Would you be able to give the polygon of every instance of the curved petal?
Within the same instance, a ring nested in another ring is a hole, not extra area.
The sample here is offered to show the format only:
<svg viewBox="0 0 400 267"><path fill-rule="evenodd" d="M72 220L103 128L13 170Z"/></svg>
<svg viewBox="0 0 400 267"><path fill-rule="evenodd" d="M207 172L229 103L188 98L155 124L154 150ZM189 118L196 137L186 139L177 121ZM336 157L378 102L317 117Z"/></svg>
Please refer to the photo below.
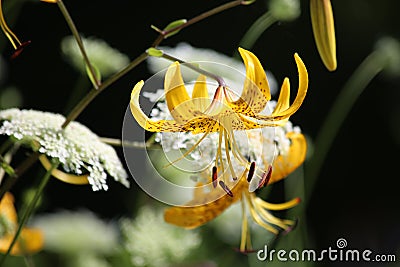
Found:
<svg viewBox="0 0 400 267"><path fill-rule="evenodd" d="M143 79L135 85L131 93L130 109L133 116L140 126L146 130L152 132L182 132L187 131L184 126L180 124L173 120L162 120L156 121L151 119L146 115L143 112L140 107L139 100L139 95L144 83Z"/></svg>
<svg viewBox="0 0 400 267"><path fill-rule="evenodd" d="M195 107L192 100L189 96L185 87L183 79L181 73L180 69L180 65L177 61L169 66L165 76L164 85L166 95L165 96L167 105L171 115L172 115L173 119L179 123L184 123L194 117L198 115L199 111Z"/></svg>
<svg viewBox="0 0 400 267"><path fill-rule="evenodd" d="M204 75L199 75L194 86L192 94L192 98L195 109L200 111L203 112L207 109L211 102L209 98L208 90L206 80L206 76Z"/></svg>
<svg viewBox="0 0 400 267"><path fill-rule="evenodd" d="M81 185L89 183L88 179L88 175L79 175L69 174L57 169L52 170L52 175L56 178L64 182L71 184ZM40 155L39 159L41 163L46 170L50 169L52 164L51 163L45 155Z"/></svg>
<svg viewBox="0 0 400 267"><path fill-rule="evenodd" d="M169 223L182 227L190 229L198 227L212 220L218 216L232 204L241 199L242 193L241 195L242 190L245 190L248 186L246 179L242 177L240 181L231 189L233 197L229 196L221 187L212 188L207 194L198 188L195 189L194 199L187 203L185 207L172 207L167 209L164 213L164 220Z"/></svg>
<svg viewBox="0 0 400 267"><path fill-rule="evenodd" d="M239 48L239 52L244 62L246 69L246 80L245 80L242 93L239 99L230 103L232 109L237 112L241 113L245 115L252 116L262 111L265 107L267 103L271 98L269 85L267 79L265 71L257 57L252 53L242 48Z"/></svg>
<svg viewBox="0 0 400 267"><path fill-rule="evenodd" d="M268 115L257 115L256 118L260 120L260 125L263 125L263 121L267 121L267 125L271 121L278 121L287 119L299 109L305 98L308 88L308 75L307 70L303 62L296 52L294 56L296 63L298 71L299 77L299 85L296 97L290 107L286 109L279 112L273 112L276 114Z"/></svg>
<svg viewBox="0 0 400 267"><path fill-rule="evenodd" d="M281 88L279 97L275 108L271 115L275 115L278 114L281 112L289 108L290 104L290 83L288 78L285 78Z"/></svg>
<svg viewBox="0 0 400 267"><path fill-rule="evenodd" d="M303 134L291 132L287 134L287 136L291 142L290 148L287 155L279 155L274 161L272 167L272 175L269 183L273 183L278 181L286 177L301 165L304 161L306 156L307 146L306 140ZM263 164L269 164L268 162Z"/></svg>

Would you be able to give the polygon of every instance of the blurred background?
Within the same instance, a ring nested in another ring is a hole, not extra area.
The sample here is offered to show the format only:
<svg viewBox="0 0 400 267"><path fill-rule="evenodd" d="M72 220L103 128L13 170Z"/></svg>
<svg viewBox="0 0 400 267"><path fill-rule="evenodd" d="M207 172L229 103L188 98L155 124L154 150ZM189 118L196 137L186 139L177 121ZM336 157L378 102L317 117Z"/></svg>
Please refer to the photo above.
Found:
<svg viewBox="0 0 400 267"><path fill-rule="evenodd" d="M307 237L303 245L308 248L322 249L335 245L337 238L345 238L352 248L368 248L379 253L398 254L400 246L400 218L397 181L400 177L396 166L399 160L400 136L400 107L397 102L400 96L400 75L386 75L382 71L371 81L349 112L325 160L309 199L303 206L305 213L299 217L299 224L307 229ZM311 154L313 141L338 94L364 59L374 50L377 41L386 36L400 38L399 1L392 0L382 1L332 1L336 30L338 69L329 73L320 60L313 37L309 11L309 1L301 0L301 15L293 21L275 23L262 34L251 50L258 56L264 67L271 71L279 84L288 75L296 89L297 74L293 58L295 52L299 53L308 68L310 81L308 95L300 110L290 120L300 126L309 139ZM13 88L20 100L12 105L27 109L35 109L65 114L72 89L80 78L78 72L71 67L61 53L60 42L70 31L57 6L37 1L4 0L4 8L10 10L5 16L15 33L24 41L28 40L32 42L17 59L11 60L12 48L3 36L0 37L1 59L0 89ZM184 18L189 19L226 1L212 0L170 1L100 1L65 1L64 1L80 32L86 37L93 36L104 40L110 45L128 56L131 60L148 48L158 35L149 25L163 27L173 20ZM114 220L125 216L134 217L142 203L154 203L133 181L129 190L109 179L110 189L106 192L92 192L90 186L73 186L52 179L45 192L43 204L37 213L86 208L106 220ZM212 49L229 56L236 52L240 40L253 22L268 10L268 1L257 0L253 5L236 7L200 22L163 41L162 46L174 46L180 42L186 42L195 47ZM121 138L122 125L133 85L139 80L149 78L151 74L145 61L98 96L77 119L102 137ZM248 264L245 256L227 256L227 261L221 260L222 256L237 253L221 244L218 248L220 255L202 253L208 257L207 266L227 266L239 258L243 265ZM17 196L33 185L40 166L36 166L18 182L12 190ZM274 184L270 198L271 202L282 200L281 192L284 185L284 181ZM342 262L329 262L319 266L348 266ZM307 163L298 172L305 173L304 182L307 190ZM122 147L115 148L123 161ZM7 100L0 108L6 108L11 104ZM15 205L22 205L19 197ZM387 266L382 262L375 266ZM287 179L295 179L298 174Z"/></svg>

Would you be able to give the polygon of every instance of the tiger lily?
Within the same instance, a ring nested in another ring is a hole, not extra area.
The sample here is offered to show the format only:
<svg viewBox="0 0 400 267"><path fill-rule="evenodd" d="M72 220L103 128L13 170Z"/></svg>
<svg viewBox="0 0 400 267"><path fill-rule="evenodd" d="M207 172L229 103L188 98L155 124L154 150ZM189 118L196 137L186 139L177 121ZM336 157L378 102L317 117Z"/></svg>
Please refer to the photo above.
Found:
<svg viewBox="0 0 400 267"><path fill-rule="evenodd" d="M0 253L6 253L14 237L14 235L18 225L17 218L17 214L14 205L14 198L11 193L7 192L4 196L0 203L0 228L1 232L0 239ZM22 230L19 238L13 247L10 253L12 255L22 255L35 253L41 250L43 246L44 242L43 233L38 229L24 227Z"/></svg>
<svg viewBox="0 0 400 267"><path fill-rule="evenodd" d="M229 183L228 186L234 186L231 191L233 196L229 196L222 188L212 190L199 184L194 190L194 198L183 206L170 208L165 211L164 216L165 221L183 228L192 229L200 226L214 219L230 206L236 202L241 200L242 208L242 227L240 249L241 252L248 252L252 250L250 236L248 228L248 213L255 222L268 231L277 234L280 232L288 232L294 225L296 221L281 219L276 217L268 211L284 210L295 206L300 202L300 198L295 198L285 203L274 204L267 202L256 196L256 193L247 191L249 177L251 180L251 169L247 174L242 176L237 184ZM301 133L290 132L285 135L291 142L289 151L283 155L279 155L275 160L272 166L273 171L270 178L269 183L277 182L292 172L303 163L306 155L306 140Z"/></svg>
<svg viewBox="0 0 400 267"><path fill-rule="evenodd" d="M182 156L184 157L192 152L209 133L215 132L219 133L219 139L215 162L212 172L213 183L214 187L219 184L226 193L231 194L226 169L230 172L232 178L237 182L242 175L236 175L231 157L244 168L244 172L249 171L254 164L241 154L234 136L234 131L257 129L267 127L274 127L285 124L291 115L297 111L305 98L308 86L308 76L306 68L300 57L296 53L294 56L299 75L299 85L297 95L290 106L290 90L289 79L285 77L275 109L268 116L263 113L271 97L270 90L264 69L256 56L249 51L239 48L239 52L243 59L246 69L246 80L240 97L236 97L230 88L220 81L213 98L209 99L205 76L200 74L194 86L191 98L187 92L183 80L178 62L171 64L166 73L164 82L165 96L168 109L173 119L169 120L154 120L150 118L141 110L139 102L139 95L144 84L143 80L137 83L132 90L130 105L131 113L141 127L150 132L190 132L194 134L204 134L197 143ZM268 175L268 168L265 170L255 167L253 171L254 176L260 180ZM257 187L251 186L248 190L255 191ZM223 156L222 145L226 148ZM266 166L271 166L269 162Z"/></svg>

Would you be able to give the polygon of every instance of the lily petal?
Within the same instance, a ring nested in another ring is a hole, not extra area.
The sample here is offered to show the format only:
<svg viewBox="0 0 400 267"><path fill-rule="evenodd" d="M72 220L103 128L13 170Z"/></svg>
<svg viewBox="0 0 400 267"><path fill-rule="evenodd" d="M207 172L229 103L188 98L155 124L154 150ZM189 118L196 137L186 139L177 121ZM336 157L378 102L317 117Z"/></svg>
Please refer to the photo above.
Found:
<svg viewBox="0 0 400 267"><path fill-rule="evenodd" d="M326 67L329 71L333 71L337 69L336 50L336 46L335 33L333 13L331 4L331 0L310 0L310 9L311 19L314 36L318 51L323 62Z"/></svg>
<svg viewBox="0 0 400 267"><path fill-rule="evenodd" d="M271 115L257 115L256 118L267 122L274 121L278 121L287 119L299 109L305 98L308 88L308 75L307 70L303 62L296 52L294 56L296 63L297 67L299 76L299 84L297 94L291 106L288 108L279 112L275 112L275 114ZM290 96L287 94L288 98Z"/></svg>
<svg viewBox="0 0 400 267"><path fill-rule="evenodd" d="M44 243L44 239L42 231L38 229L28 228L24 228L21 232L20 236L17 242L12 249L10 253L12 255L23 255L28 253L30 254L35 253L39 251L43 248ZM14 234L8 234L0 239L0 252L5 253L8 249L14 237Z"/></svg>
<svg viewBox="0 0 400 267"><path fill-rule="evenodd" d="M204 112L210 104L211 102L209 98L208 90L206 80L206 76L204 75L199 75L198 79L197 79L193 89L192 96L192 100L196 109L202 112Z"/></svg>
<svg viewBox="0 0 400 267"><path fill-rule="evenodd" d="M306 140L303 134L291 132L287 134L287 136L291 142L290 148L286 155L280 155L274 160L272 170L272 175L269 183L273 183L278 181L286 177L301 165L304 161L306 156L307 146ZM265 165L270 163L264 162Z"/></svg>
<svg viewBox="0 0 400 267"><path fill-rule="evenodd" d="M148 131L153 132L159 132L163 131L168 132L177 132L188 131L185 127L173 120L163 120L155 121L151 119L146 115L143 112L140 107L139 100L139 95L144 83L143 79L135 85L131 93L131 97L130 106L131 112L135 119L141 127Z"/></svg>
<svg viewBox="0 0 400 267"><path fill-rule="evenodd" d="M239 99L231 103L231 107L234 111L239 112L245 115L252 116L256 113L261 112L265 107L267 103L271 98L270 90L265 71L257 57L252 53L242 48L239 48L239 52L244 62L246 69L246 78L243 89L242 93Z"/></svg>
<svg viewBox="0 0 400 267"><path fill-rule="evenodd" d="M5 217L12 223L16 224L17 222L17 214L14 205L14 198L12 194L8 192L6 192L2 199L0 203L0 215Z"/></svg>
<svg viewBox="0 0 400 267"><path fill-rule="evenodd" d="M290 83L288 78L285 78L281 88L279 97L275 108L271 115L275 115L278 114L281 112L289 108L290 104Z"/></svg>
<svg viewBox="0 0 400 267"><path fill-rule="evenodd" d="M183 207L172 207L166 210L164 214L164 220L169 223L189 229L198 227L212 220L218 216L232 204L241 199L242 194L240 192L248 186L246 179L243 176L231 190L234 197L229 196L221 187L212 188L208 194L195 188L195 198Z"/></svg>
<svg viewBox="0 0 400 267"><path fill-rule="evenodd" d="M184 123L196 116L199 115L199 111L195 107L193 103L186 90L183 79L181 74L180 65L177 61L169 66L165 76L164 85L166 96L165 96L168 108L174 120L180 123Z"/></svg>

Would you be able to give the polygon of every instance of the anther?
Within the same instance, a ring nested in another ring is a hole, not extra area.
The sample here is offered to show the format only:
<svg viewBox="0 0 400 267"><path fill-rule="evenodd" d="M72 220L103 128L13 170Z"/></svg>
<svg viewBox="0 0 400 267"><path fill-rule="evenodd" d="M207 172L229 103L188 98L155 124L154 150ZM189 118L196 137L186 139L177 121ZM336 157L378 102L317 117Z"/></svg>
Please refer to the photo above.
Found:
<svg viewBox="0 0 400 267"><path fill-rule="evenodd" d="M255 162L252 162L250 166L247 178L247 180L249 183L252 179L254 175L255 169Z"/></svg>
<svg viewBox="0 0 400 267"><path fill-rule="evenodd" d="M272 167L273 166L269 165L267 171L263 173L262 177L259 183L258 188L259 188L263 187L267 185L272 175Z"/></svg>
<svg viewBox="0 0 400 267"><path fill-rule="evenodd" d="M212 177L213 187L216 188L217 186L217 167L215 166L213 166L212 171Z"/></svg>
<svg viewBox="0 0 400 267"><path fill-rule="evenodd" d="M20 55L26 46L27 46L32 42L28 40L28 41L21 43L14 52L11 56L11 59L14 59Z"/></svg>
<svg viewBox="0 0 400 267"><path fill-rule="evenodd" d="M219 181L219 184L222 188L229 196L233 197L233 193L232 192L226 185L223 181Z"/></svg>

